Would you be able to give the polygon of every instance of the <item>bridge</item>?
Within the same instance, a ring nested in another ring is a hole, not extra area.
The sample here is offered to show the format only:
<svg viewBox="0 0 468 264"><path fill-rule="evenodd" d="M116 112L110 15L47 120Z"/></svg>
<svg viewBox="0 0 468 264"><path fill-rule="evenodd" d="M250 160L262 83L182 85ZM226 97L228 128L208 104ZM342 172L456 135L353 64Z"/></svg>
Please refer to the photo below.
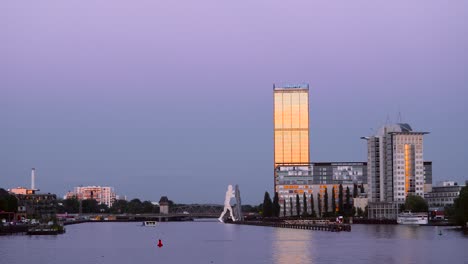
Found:
<svg viewBox="0 0 468 264"><path fill-rule="evenodd" d="M122 221L145 221L149 220L166 221L171 220L180 221L187 220L195 218L218 218L221 214L224 208L222 205L214 204L190 204L188 205L175 205L170 208L170 212L168 214L154 213L132 214L114 214L104 213L82 214L81 216L91 220Z"/></svg>
<svg viewBox="0 0 468 264"><path fill-rule="evenodd" d="M212 217L219 217L221 214L224 208L222 205L214 204L191 204L187 205L176 205L171 208L169 213L175 215L179 215L181 214L185 215L189 215L193 217L201 217L205 216Z"/></svg>

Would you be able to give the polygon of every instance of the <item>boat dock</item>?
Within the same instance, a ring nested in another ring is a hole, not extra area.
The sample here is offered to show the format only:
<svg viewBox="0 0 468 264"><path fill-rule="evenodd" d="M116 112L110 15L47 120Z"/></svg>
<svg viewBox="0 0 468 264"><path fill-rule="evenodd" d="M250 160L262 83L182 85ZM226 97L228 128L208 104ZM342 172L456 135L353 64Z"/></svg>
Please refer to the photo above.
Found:
<svg viewBox="0 0 468 264"><path fill-rule="evenodd" d="M50 226L48 225L39 225L41 226L37 226L29 228L26 233L28 235L54 235L61 234L65 233L65 229L63 226L59 225Z"/></svg>

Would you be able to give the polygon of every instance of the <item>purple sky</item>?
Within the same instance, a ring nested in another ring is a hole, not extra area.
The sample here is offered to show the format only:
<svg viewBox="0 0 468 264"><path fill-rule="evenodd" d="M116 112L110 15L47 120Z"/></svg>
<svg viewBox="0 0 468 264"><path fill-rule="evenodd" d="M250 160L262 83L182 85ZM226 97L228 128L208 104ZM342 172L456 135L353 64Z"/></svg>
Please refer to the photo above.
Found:
<svg viewBox="0 0 468 264"><path fill-rule="evenodd" d="M445 180L463 181L468 178L464 168L468 161L468 106L468 1L204 1L102 1L9 1L0 4L0 187L9 188L29 184L30 167L37 167L37 185L42 191L62 194L78 185L113 185L118 194L154 200L165 194L178 203L222 203L227 183L239 184L244 203L260 203L266 190L271 192L273 184L272 171L273 157L272 86L273 82L310 83L311 161L363 161L367 160L366 145L359 137L371 134L390 117L395 122L399 110L404 120L416 130L432 132L425 139L424 159L433 161L434 182Z"/></svg>

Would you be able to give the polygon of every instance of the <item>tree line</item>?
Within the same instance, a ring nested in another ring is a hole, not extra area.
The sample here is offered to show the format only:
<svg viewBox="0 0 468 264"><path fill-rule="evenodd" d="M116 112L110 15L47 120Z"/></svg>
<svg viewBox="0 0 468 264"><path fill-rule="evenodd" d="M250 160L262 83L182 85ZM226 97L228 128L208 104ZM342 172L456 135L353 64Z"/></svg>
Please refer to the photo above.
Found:
<svg viewBox="0 0 468 264"><path fill-rule="evenodd" d="M340 215L347 216L364 215L363 210L359 208L357 209L354 207L352 202L351 197L356 198L359 192L364 193L364 186L359 187L355 183L352 195L349 187L344 191L342 184L340 184L338 190L332 187L331 194L331 208L329 208L329 196L327 187L324 188L323 192L323 196L319 193L316 194L317 203L318 207L316 212L315 208L314 195L312 194L308 197L304 192L301 197L297 193L295 199L290 197L289 201L283 199L283 217L288 216L300 216L323 217L332 217ZM281 205L280 207L278 193L275 193L273 200L271 200L269 193L265 191L264 199L261 212L264 217L280 217ZM289 212L286 211L286 203L289 203ZM310 213L309 210L308 203L309 199L310 197ZM338 196L338 201L336 201L336 196ZM339 195L335 195L337 191ZM301 198L302 200L302 206L301 203Z"/></svg>
<svg viewBox="0 0 468 264"><path fill-rule="evenodd" d="M16 213L18 209L18 200L15 195L11 195L9 192L4 189L0 188L0 212L4 211L5 212L9 212Z"/></svg>
<svg viewBox="0 0 468 264"><path fill-rule="evenodd" d="M451 206L447 206L445 209L445 215L453 222L457 225L464 227L466 229L468 229L468 186L464 186L460 191L459 197L454 200L454 204Z"/></svg>

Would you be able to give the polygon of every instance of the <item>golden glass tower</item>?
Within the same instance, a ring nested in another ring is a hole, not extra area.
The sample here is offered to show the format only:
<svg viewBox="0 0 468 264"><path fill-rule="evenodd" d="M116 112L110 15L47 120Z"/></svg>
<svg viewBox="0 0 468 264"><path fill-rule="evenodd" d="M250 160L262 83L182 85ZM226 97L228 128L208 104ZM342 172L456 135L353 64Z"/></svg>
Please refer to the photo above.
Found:
<svg viewBox="0 0 468 264"><path fill-rule="evenodd" d="M310 163L309 152L309 87L306 83L305 85L299 85L279 87L273 86L274 98L274 168L279 164L290 163Z"/></svg>

